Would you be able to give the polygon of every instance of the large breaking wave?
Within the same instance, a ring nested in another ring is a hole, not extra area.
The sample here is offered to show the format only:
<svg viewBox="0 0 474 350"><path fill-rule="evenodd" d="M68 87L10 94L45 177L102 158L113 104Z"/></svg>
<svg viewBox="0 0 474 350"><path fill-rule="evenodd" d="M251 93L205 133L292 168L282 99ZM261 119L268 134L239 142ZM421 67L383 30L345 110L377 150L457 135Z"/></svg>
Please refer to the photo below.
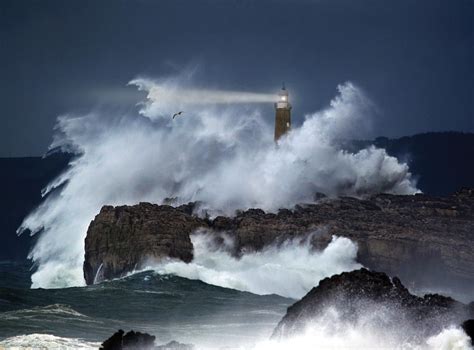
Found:
<svg viewBox="0 0 474 350"><path fill-rule="evenodd" d="M327 247L321 251L315 251L311 245L311 235L286 241L278 245L271 245L258 252L250 252L239 258L233 257L230 253L234 244L233 238L224 236L224 245L214 247L213 242L215 234L198 233L191 237L194 249L194 259L190 264L179 261L164 261L151 267L161 274L172 274L191 279L197 279L210 284L260 294L275 294L296 299L301 298L322 279L346 271L350 271L362 266L356 262L357 245L347 238L341 237L334 237Z"/></svg>
<svg viewBox="0 0 474 350"><path fill-rule="evenodd" d="M59 148L77 153L66 171L45 188L44 194L52 192L24 221L18 231L30 230L41 235L29 256L39 267L32 277L33 287L60 287L84 284L82 269L84 253L84 240L88 225L103 205L134 204L141 201L160 203L166 198L176 197L178 202L199 201L212 213L222 212L231 215L237 209L259 207L269 211L307 201L311 201L315 192L322 192L330 196L345 195L363 195L381 192L412 194L418 191L406 165L389 156L383 149L369 147L356 153L345 152L339 145L339 140L360 137L370 124L373 105L360 89L349 82L338 87L339 92L326 109L306 116L303 125L295 128L275 146L272 127L256 108L228 102L260 102L267 99L267 94L238 96L234 93L224 94L209 90L203 94L189 88L178 79L155 82L139 78L131 82L149 94L139 114L132 114L95 112L85 115L65 115L58 118L52 149ZM185 114L173 120L170 114L183 109Z"/></svg>

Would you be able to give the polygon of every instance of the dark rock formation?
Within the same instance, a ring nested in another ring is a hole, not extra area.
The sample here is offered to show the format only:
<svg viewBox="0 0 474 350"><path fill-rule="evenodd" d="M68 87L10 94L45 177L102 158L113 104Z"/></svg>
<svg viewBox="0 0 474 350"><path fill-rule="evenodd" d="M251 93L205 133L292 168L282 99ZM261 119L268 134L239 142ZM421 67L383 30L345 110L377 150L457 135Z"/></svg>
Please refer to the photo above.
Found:
<svg viewBox="0 0 474 350"><path fill-rule="evenodd" d="M115 333L108 339L103 342L99 350L151 350L155 349L154 340L155 342L155 336L150 335L146 333L131 331L125 334L125 333L122 329Z"/></svg>
<svg viewBox="0 0 474 350"><path fill-rule="evenodd" d="M118 207L104 206L90 225L85 242L86 250L85 256L84 271L85 280L89 284L102 280L121 276L144 264L148 259L175 258L188 262L193 259L193 249L189 234L206 223L203 220L191 215L193 206L189 205L176 208L169 206L159 206L146 203L141 203L135 206L122 206Z"/></svg>
<svg viewBox="0 0 474 350"><path fill-rule="evenodd" d="M359 247L358 260L365 266L399 276L405 281L424 287L441 287L445 286L474 291L474 206L474 189L464 189L448 197L433 197L424 195L402 196L383 194L364 199L347 198L329 199L325 198L314 204L297 205L293 210L283 209L276 213L266 213L259 209L251 209L239 213L234 217L219 216L212 220L202 219L192 214L193 204L174 208L170 206L141 203L135 206L103 207L89 227L85 244L84 274L87 284L93 283L95 276L99 274L99 279L117 277L145 264L148 258L172 257L188 261L192 260L192 245L188 236L199 227L219 232L225 232L236 238L236 254L248 250L259 250L270 244L276 244L286 239L320 231L312 237L312 244L318 248L326 246L333 235L345 236L357 242Z"/></svg>
<svg viewBox="0 0 474 350"><path fill-rule="evenodd" d="M474 345L474 319L469 319L471 320L465 320L467 321L463 322L462 327L463 329L466 333L471 339L471 344Z"/></svg>
<svg viewBox="0 0 474 350"><path fill-rule="evenodd" d="M432 335L437 333L444 327L451 325L461 325L463 321L472 316L473 312L465 305L445 296L434 294L430 294L420 297L410 294L397 277L391 279L384 273L368 271L366 268L344 273L324 279L303 298L288 308L287 312L274 331L273 338L285 337L301 332L309 321L314 321L322 317L329 308L335 308L338 313L337 324L338 328L341 324L358 325L363 318L364 326L373 322L377 327L381 327L384 334L389 335L393 332L403 331L403 337L407 339Z"/></svg>
<svg viewBox="0 0 474 350"><path fill-rule="evenodd" d="M155 345L155 341L156 337L146 333L136 332L132 330L126 333L121 329L101 344L100 350L193 350L195 345L189 344L184 344L173 340L166 344L160 345Z"/></svg>

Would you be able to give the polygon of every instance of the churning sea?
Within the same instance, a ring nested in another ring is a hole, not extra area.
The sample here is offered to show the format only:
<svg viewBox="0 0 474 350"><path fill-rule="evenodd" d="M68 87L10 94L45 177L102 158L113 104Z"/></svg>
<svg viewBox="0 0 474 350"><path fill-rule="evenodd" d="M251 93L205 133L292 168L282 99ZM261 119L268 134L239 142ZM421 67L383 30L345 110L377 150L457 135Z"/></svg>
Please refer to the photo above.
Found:
<svg viewBox="0 0 474 350"><path fill-rule="evenodd" d="M146 271L124 278L106 282L91 286L56 289L30 289L30 267L27 263L0 262L0 348L12 348L24 346L51 348L97 348L100 343L119 329L140 331L155 335L159 344L174 340L184 343L191 343L206 347L232 347L250 345L260 340L268 338L288 307L294 300L274 295L263 296L210 285L197 280L192 280L170 275L160 275L153 271Z"/></svg>

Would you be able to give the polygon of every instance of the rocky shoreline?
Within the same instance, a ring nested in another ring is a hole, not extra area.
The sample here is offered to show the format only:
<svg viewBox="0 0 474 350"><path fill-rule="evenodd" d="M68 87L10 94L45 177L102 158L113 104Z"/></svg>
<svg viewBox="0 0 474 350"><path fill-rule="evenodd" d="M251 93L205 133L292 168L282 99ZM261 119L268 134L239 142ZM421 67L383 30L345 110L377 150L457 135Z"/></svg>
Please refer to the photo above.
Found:
<svg viewBox="0 0 474 350"><path fill-rule="evenodd" d="M189 236L198 229L204 229L215 233L224 232L235 238L236 244L234 254L238 255L245 251L255 251L290 238L318 232L311 237L314 248L323 249L334 235L347 237L358 243L358 262L369 268L400 276L410 287L429 288L454 288L467 291L474 289L474 189L465 188L450 196L434 197L425 195L403 196L383 194L364 199L344 197L335 199L321 198L315 203L298 205L291 209L283 209L275 213L267 213L259 209L251 209L238 213L233 217L219 216L213 219L195 215L199 208L197 203L177 206L142 203L131 206L104 206L89 226L85 243L84 276L87 284L122 276L141 267L148 261L166 258L173 258L188 262L193 259L193 247Z"/></svg>

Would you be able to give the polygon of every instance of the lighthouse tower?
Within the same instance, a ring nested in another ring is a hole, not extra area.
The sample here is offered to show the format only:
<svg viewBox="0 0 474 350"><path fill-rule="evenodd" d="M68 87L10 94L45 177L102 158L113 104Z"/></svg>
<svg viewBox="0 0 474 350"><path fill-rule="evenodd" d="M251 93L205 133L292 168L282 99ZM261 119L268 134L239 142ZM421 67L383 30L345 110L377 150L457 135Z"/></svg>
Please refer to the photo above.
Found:
<svg viewBox="0 0 474 350"><path fill-rule="evenodd" d="M289 94L285 87L284 82L282 88L280 91L278 100L275 104L276 113L275 116L275 130L274 139L276 143L279 139L279 138L289 131L291 127L291 105L288 99Z"/></svg>

